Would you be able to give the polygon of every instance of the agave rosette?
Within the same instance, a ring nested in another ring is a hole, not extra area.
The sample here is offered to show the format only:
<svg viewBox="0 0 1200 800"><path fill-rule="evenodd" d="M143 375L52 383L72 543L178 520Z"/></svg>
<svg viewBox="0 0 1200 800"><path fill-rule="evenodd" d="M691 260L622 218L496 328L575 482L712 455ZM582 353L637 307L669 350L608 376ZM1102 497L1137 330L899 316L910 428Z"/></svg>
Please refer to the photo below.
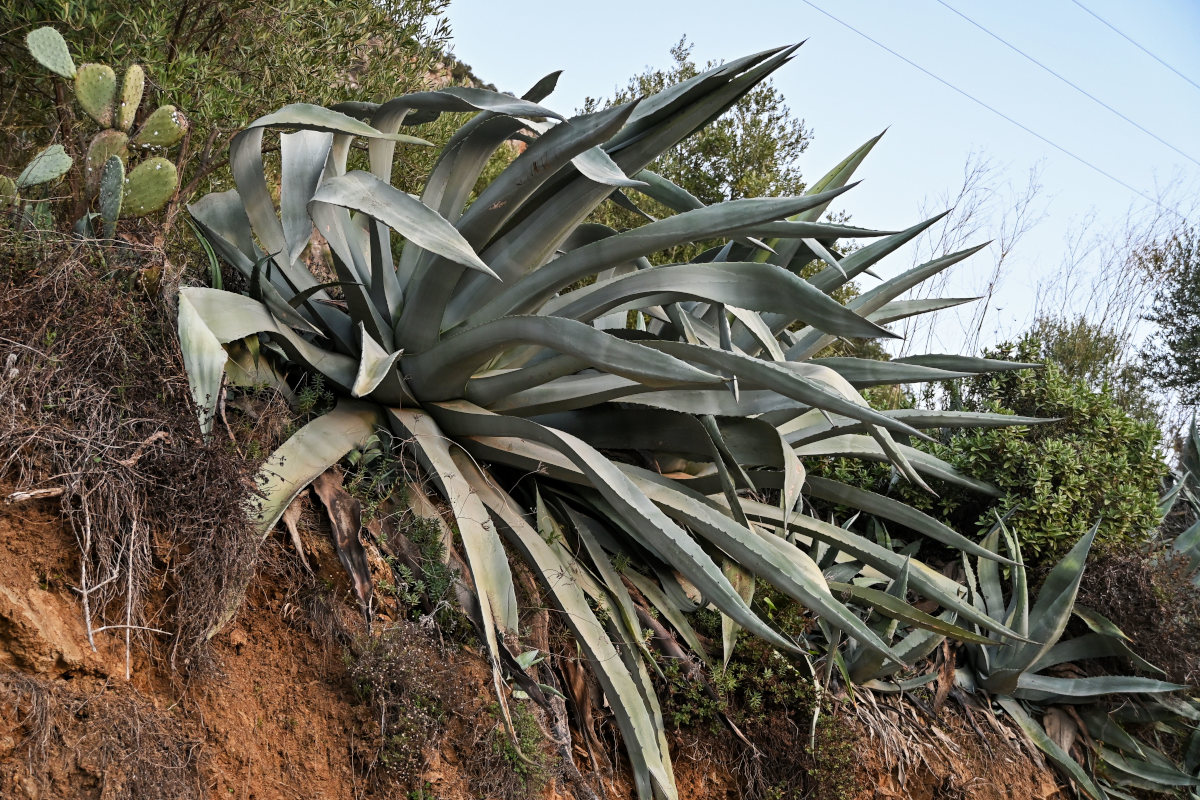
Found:
<svg viewBox="0 0 1200 800"><path fill-rule="evenodd" d="M862 620L869 607L910 627L969 637L978 635L912 608L905 600L860 591L843 603L807 549L824 542L907 586L999 639L1015 634L969 602L965 587L868 539L805 514L805 493L870 512L988 561L1008 561L907 506L830 480L805 479L804 457L839 455L889 461L909 480L930 476L987 491L987 487L902 441L923 429L1020 422L999 415L874 410L859 396L859 387L940 379L1015 365L954 356L913 357L887 362L812 358L836 337L890 337L882 324L963 301L900 300L909 288L979 250L974 248L913 268L841 305L830 294L930 227L934 219L892 234L819 221L877 139L858 149L801 197L741 199L707 207L645 167L667 149L717 116L792 56L793 47L743 57L637 102L566 120L539 104L553 87L553 75L519 98L478 89L451 88L333 109L293 104L254 122L230 144L235 190L207 195L189 209L215 253L246 276L249 296L195 286L179 292L180 336L202 427L209 430L222 381L276 380L274 366L320 375L341 398L336 408L306 425L271 457L256 511L264 536L303 487L385 426L397 435L450 507L478 598L498 686L505 640L517 630L517 606L505 543L531 566L573 630L613 709L633 764L639 797L676 798L662 721L647 670L637 602L653 603L685 643L711 659L687 623L687 611L710 604L723 614L726 657L740 627L791 653L804 646L774 631L749 608L755 577L767 581L878 657L901 663L905 657ZM420 146L400 129L445 112L476 112L447 143L419 199L389 183L397 145ZM586 221L591 211L610 198L629 205L640 192L678 212L623 233ZM513 137L528 143L523 152L477 195L473 187L492 153ZM655 266L647 256L679 243L726 240L691 263ZM278 204L263 160L263 135L279 129ZM324 283L309 271L304 258L325 247L337 280ZM347 170L350 152L365 146L369 170ZM836 242L848 238L869 243L840 258ZM826 265L807 281L799 271L815 259Z"/></svg>

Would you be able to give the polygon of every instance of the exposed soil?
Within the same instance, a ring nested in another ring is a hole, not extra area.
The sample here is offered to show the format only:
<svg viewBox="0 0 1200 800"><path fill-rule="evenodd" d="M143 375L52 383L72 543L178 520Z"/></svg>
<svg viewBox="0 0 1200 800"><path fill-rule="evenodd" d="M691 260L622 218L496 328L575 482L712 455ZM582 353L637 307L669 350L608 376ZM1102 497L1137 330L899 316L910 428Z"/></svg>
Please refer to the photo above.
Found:
<svg viewBox="0 0 1200 800"><path fill-rule="evenodd" d="M134 642L128 682L123 631L97 632L95 651L89 646L81 609L72 591L77 546L52 501L0 505L0 798L18 800L140 798L202 798L206 800L277 800L375 797L470 800L481 797L479 773L490 745L488 669L471 648L428 650L428 670L453 678L463 697L440 722L441 736L416 737L424 793L411 793L379 777L370 708L355 691L337 636L364 627L352 601L321 604L290 587L285 570L259 576L234 624L215 639L215 667L186 681L161 658ZM955 706L948 704L933 723L910 705L892 701L867 704L861 696L857 704L842 703L837 722L848 727L852 741L848 763L830 768L854 771L855 798L980 798L984 800L1049 800L1063 796L1052 774L1013 733L993 728L976 733ZM685 731L671 733L681 798L708 800L740 799L747 775L764 768L728 737L700 736ZM327 597L347 597L349 588L323 533L308 529L302 537ZM609 742L598 742L605 796L611 800L630 798L630 788ZM535 796L548 799L573 797L571 785L553 770ZM598 785L586 752L577 745L574 756L594 792ZM890 727L900 739L871 735ZM791 731L798 742L807 732Z"/></svg>

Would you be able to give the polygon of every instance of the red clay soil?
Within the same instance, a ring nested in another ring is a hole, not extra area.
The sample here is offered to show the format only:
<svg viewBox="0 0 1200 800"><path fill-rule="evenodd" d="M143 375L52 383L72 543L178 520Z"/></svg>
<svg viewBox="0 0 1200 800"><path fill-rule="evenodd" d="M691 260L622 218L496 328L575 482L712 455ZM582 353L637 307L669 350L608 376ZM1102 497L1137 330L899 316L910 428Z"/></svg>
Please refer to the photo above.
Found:
<svg viewBox="0 0 1200 800"><path fill-rule="evenodd" d="M235 623L215 640L215 669L189 682L135 643L127 682L123 632L97 633L95 651L88 645L81 608L71 587L77 569L75 537L61 524L52 500L0 506L0 798L4 800L190 798L209 800L344 800L375 797L474 800L466 762L481 748L480 727L464 717L450 720L438 750L424 753L426 794L410 794L363 777L363 731L371 728L367 707L352 692L341 652L313 635L312 612L283 589L261 578ZM844 722L854 727L853 765L859 787L854 798L979 798L983 800L1050 800L1062 797L1051 772L1034 761L1018 741L991 730L981 739L949 705L933 726L910 710L887 710L898 730L922 730L920 745L902 747L870 735L870 725L848 712ZM720 800L744 797L739 770L731 759L718 758L685 734L674 734L680 797L692 800ZM483 715L489 691L488 671L476 652L461 650L447 656L463 683L477 692L467 707ZM311 531L305 534L321 578L338 585L345 584L331 550ZM566 782L552 776L539 798L574 798ZM604 781L608 800L630 798L627 780ZM578 746L574 757L582 769L590 760ZM353 626L355 614L348 603L343 611Z"/></svg>

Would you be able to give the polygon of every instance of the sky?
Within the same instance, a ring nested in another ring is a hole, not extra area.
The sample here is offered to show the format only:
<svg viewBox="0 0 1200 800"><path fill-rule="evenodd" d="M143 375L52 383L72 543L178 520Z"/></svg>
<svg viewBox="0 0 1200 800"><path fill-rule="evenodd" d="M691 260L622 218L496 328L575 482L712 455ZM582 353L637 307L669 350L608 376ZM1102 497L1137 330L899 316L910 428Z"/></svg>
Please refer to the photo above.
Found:
<svg viewBox="0 0 1200 800"><path fill-rule="evenodd" d="M1121 238L1129 220L1145 224L1162 206L1188 208L1200 185L1200 90L1120 36L1124 34L1200 85L1200 3L1177 0L1009 0L1003 4L955 0L743 0L739 3L665 0L517 5L484 0L452 0L449 12L455 55L500 89L521 94L547 72L564 69L558 88L545 104L565 113L579 109L585 97L607 97L636 73L670 64L669 48L686 34L698 63L726 60L779 45L807 40L772 80L792 110L815 134L800 166L814 180L863 142L886 127L888 133L857 174L863 181L841 204L858 226L900 229L947 207L958 193L967 163L988 165L975 195L976 215L965 227L963 245L992 240L1010 243L1015 228L1029 227L1004 256L1000 276L993 276L1003 248L999 243L958 267L941 294L977 295L996 283L983 324L952 314L924 333L926 351L959 352L968 344L989 344L1024 329L1036 313L1085 311L1090 290L1087 276L1099 273L1104 250L1088 250L1081 242ZM1030 62L970 21L1033 57L1169 144L1165 145ZM895 255L881 272L886 276L911 266L921 252ZM964 92L958 92L888 52L886 46ZM1024 130L963 95L973 96L1030 130ZM870 42L820 10L821 8L876 41ZM1068 263L1076 263L1070 282L1063 276ZM1021 216L1020 199L1030 197Z"/></svg>

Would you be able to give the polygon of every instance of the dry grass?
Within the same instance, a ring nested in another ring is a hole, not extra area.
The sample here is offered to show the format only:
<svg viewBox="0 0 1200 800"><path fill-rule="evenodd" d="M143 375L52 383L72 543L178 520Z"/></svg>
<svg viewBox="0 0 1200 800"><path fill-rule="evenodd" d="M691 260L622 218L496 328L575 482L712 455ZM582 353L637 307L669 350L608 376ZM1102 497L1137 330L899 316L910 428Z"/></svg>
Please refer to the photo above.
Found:
<svg viewBox="0 0 1200 800"><path fill-rule="evenodd" d="M14 708L25 736L19 746L27 758L29 774L42 790L70 790L73 797L94 797L101 800L199 800L203 793L198 767L200 741L181 721L129 690L114 691L104 687L94 692L72 691L59 682L15 674L0 674L0 700Z"/></svg>
<svg viewBox="0 0 1200 800"><path fill-rule="evenodd" d="M254 466L227 440L200 441L176 337L173 312L153 289L161 254L133 246L103 247L51 234L18 234L0 229L0 471L19 490L58 491L61 511L77 538L80 556L76 590L82 600L89 636L104 627L122 630L129 650L135 642L162 644L154 649L191 668L204 661L204 634L253 572L257 548L244 503Z"/></svg>

